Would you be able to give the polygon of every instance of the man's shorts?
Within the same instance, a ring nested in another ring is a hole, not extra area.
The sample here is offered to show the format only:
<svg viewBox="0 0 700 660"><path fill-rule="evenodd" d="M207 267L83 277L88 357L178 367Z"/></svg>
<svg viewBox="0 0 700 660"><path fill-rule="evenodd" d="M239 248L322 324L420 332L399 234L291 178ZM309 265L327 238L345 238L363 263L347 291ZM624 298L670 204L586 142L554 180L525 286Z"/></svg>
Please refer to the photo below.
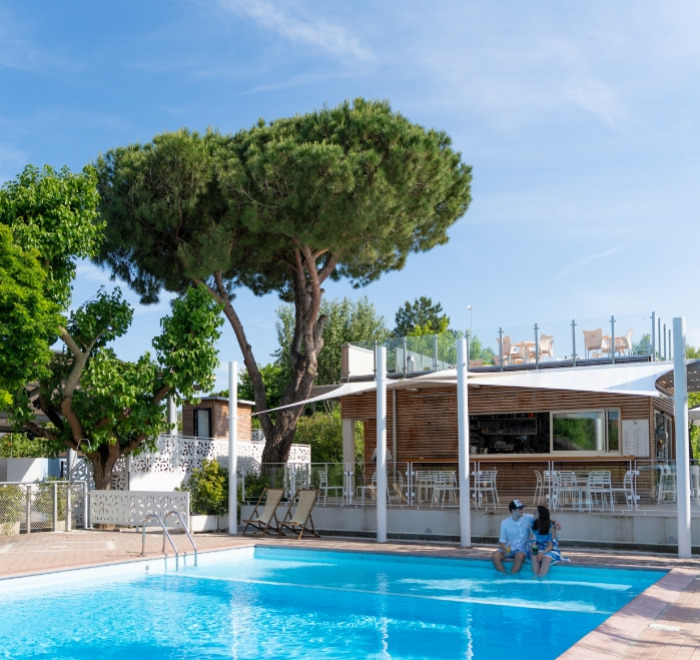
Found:
<svg viewBox="0 0 700 660"><path fill-rule="evenodd" d="M528 560L530 556L529 548L511 548L511 553L506 553L499 547L500 551L504 554L504 559L514 559L516 553L523 553Z"/></svg>

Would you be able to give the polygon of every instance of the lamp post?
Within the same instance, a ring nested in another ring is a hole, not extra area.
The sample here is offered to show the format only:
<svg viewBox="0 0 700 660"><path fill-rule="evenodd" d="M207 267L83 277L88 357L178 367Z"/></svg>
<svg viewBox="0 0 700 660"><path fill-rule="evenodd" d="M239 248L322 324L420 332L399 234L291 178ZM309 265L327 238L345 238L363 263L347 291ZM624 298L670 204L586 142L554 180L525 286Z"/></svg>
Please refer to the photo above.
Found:
<svg viewBox="0 0 700 660"><path fill-rule="evenodd" d="M470 318L469 323L469 328L467 334L467 345L466 347L467 351L467 362L470 358L470 345L472 333L472 305L467 305L467 310L469 313Z"/></svg>

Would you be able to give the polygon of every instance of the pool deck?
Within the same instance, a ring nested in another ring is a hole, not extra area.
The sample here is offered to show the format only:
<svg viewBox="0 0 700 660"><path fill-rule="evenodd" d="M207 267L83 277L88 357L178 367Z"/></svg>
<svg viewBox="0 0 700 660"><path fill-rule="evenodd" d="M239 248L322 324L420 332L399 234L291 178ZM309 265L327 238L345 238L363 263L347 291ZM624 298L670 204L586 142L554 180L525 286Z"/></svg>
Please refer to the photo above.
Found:
<svg viewBox="0 0 700 660"><path fill-rule="evenodd" d="M583 550L564 550L574 565L620 567L657 568L670 571L667 575L559 657L567 660L601 658L661 658L665 660L700 659L700 559L696 556L691 559L681 559L674 555L665 555L587 549ZM141 560L142 535L134 530L123 531L79 530L71 532L47 532L0 537L0 579L90 566ZM493 546L475 545L470 548L461 548L451 544L386 543L380 544L373 541L328 538L310 539L243 537L224 534L197 534L195 540L199 553L255 545L265 545L408 554L430 556L487 559L493 550ZM146 558L161 557L162 535L153 532L146 535ZM192 548L184 534L172 535L179 552L191 554Z"/></svg>

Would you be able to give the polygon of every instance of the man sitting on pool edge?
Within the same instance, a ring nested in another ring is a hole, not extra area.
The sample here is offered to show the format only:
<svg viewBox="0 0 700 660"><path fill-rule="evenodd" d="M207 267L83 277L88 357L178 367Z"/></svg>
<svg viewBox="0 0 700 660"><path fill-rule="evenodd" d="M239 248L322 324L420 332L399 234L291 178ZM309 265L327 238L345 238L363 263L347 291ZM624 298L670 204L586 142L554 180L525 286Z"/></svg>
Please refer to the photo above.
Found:
<svg viewBox="0 0 700 660"><path fill-rule="evenodd" d="M529 545L530 531L534 519L534 515L522 513L525 506L520 500L516 499L509 503L510 516L502 521L500 526L499 547L492 555L492 562L496 570L503 573L507 572L503 565L503 559L513 559L511 573L515 574L519 572L524 562L529 556L530 552ZM557 530L561 530L561 525L553 520Z"/></svg>

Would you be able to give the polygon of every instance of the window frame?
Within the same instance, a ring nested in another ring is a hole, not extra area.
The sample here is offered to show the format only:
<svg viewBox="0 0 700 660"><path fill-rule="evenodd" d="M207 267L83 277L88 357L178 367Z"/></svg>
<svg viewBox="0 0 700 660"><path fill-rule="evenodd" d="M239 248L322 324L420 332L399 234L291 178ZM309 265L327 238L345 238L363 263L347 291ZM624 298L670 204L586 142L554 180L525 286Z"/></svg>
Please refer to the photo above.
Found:
<svg viewBox="0 0 700 660"><path fill-rule="evenodd" d="M575 457L608 456L612 455L621 456L621 409L616 407L604 407L600 408L560 409L550 411L550 456L560 457L564 456ZM602 423L602 449L588 449L568 450L555 447L555 419L557 415L573 417L579 413L583 419L592 414L599 414L599 418ZM614 449L610 448L610 426L614 421L617 425L618 448Z"/></svg>
<svg viewBox="0 0 700 660"><path fill-rule="evenodd" d="M209 407L195 407L193 410L193 435L197 438L213 438L212 431L212 409ZM209 435L203 435L199 433L199 414L204 412L207 413L209 431Z"/></svg>

